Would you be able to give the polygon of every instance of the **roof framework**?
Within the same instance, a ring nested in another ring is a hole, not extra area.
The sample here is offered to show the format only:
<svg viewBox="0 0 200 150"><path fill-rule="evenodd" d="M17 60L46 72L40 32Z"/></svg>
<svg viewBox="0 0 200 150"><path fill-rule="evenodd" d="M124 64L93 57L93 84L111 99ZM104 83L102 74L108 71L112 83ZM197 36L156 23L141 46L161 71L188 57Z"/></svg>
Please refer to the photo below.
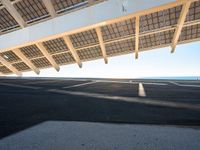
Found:
<svg viewBox="0 0 200 150"><path fill-rule="evenodd" d="M2 24L2 26L0 26L0 34L5 34L13 31L18 30L27 26L30 26L37 23L53 18L57 16L63 15L67 13L93 5L94 5L103 1L105 0L0 0L0 16L5 16L1 19L0 20L0 24Z"/></svg>
<svg viewBox="0 0 200 150"><path fill-rule="evenodd" d="M14 49L10 49L0 53L0 73L5 74L9 74L14 73L21 76L21 72L33 70L38 74L40 69L44 68L53 67L58 71L60 65L72 64L76 63L82 68L82 62L103 58L106 64L108 61L108 57L131 53L135 53L135 58L138 58L139 52L163 47L172 46L172 52L174 52L176 45L200 40L200 0L180 0L173 3L171 3L125 16L107 21L106 24L101 24L84 28L68 34L62 34L57 36L53 36L39 42L37 41L27 45L21 45ZM51 3L40 5L37 3L41 10L44 9L43 14L38 12L38 17L45 16L54 17L63 12L66 6L71 7L69 4L61 4L63 5L56 4L56 0L51 0ZM15 17L10 14L11 24L15 27L20 28L18 21L14 19ZM19 13L27 25L31 22L31 13L29 13L30 17L21 15L24 13ZM24 1L22 0L16 0L11 2L17 10L17 4ZM1 6L0 13L5 12L5 7ZM4 32L6 25L1 28L1 33ZM95 3L93 0L88 3L91 4ZM82 0L80 5L86 1ZM35 2L38 0L30 0ZM73 5L78 5L74 3Z"/></svg>
<svg viewBox="0 0 200 150"><path fill-rule="evenodd" d="M104 59L105 64L109 63L108 62L106 51L105 46L103 39L101 28L97 27L99 28L96 28L96 30L99 42L101 49L102 54Z"/></svg>

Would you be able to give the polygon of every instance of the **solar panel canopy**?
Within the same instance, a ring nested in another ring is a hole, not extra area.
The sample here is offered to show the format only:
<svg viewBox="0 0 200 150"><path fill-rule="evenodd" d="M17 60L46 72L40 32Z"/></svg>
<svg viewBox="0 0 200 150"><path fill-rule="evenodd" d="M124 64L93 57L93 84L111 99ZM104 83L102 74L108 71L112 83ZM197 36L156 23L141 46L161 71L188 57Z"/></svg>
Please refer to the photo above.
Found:
<svg viewBox="0 0 200 150"><path fill-rule="evenodd" d="M144 51L163 47L172 46L172 53L174 50L176 45L200 40L200 0L180 0L146 10L137 12L109 20L105 24L104 22L94 26L78 30L72 34L64 34L53 36L39 42L33 42L30 44L23 45L13 49L0 50L0 70L1 74L5 75L14 73L19 75L23 72L34 70L36 73L40 73L36 70L50 67L54 67L59 72L59 66L64 65L77 63L82 68L82 62L99 59L103 59L107 63L109 57L132 53L134 53L136 58L138 57L138 53ZM0 36L2 36L29 26L33 26L38 23L42 22L76 11L104 3L102 0L89 1L85 0L48 0L48 3L43 0L9 0L0 0ZM16 18L16 13L14 16L9 8L15 9L13 10L19 15L17 20Z"/></svg>

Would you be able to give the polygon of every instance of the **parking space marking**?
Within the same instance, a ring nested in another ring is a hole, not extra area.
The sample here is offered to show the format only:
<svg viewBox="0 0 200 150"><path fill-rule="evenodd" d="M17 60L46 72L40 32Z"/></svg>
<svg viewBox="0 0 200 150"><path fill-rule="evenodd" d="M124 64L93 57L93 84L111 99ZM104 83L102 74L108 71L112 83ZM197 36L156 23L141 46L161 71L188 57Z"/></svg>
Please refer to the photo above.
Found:
<svg viewBox="0 0 200 150"><path fill-rule="evenodd" d="M33 84L37 84L50 83L54 83L55 81L55 83L59 82L70 81L90 81L92 80L80 79L64 79L60 80L49 80L45 81L45 80L40 81L36 81L26 82L24 83L25 85L30 84L30 85Z"/></svg>
<svg viewBox="0 0 200 150"><path fill-rule="evenodd" d="M24 88L38 90L36 89L41 89L42 87L29 86L21 85L14 84L8 83L0 83L0 85L6 86L15 87Z"/></svg>
<svg viewBox="0 0 200 150"><path fill-rule="evenodd" d="M198 105L189 104L177 102L162 101L150 99L143 99L135 97L130 97L116 96L112 96L104 94L95 93L83 92L69 91L54 89L50 89L46 91L59 94L68 94L77 96L81 96L95 98L106 99L116 101L123 101L132 103L136 103L148 105L153 105L165 107L179 108L186 109L191 109L195 110L200 111L200 106Z"/></svg>
<svg viewBox="0 0 200 150"><path fill-rule="evenodd" d="M61 87L65 89L71 88L78 87L79 87L83 86L97 83L97 81L93 81L89 82L80 84L73 85L71 86Z"/></svg>
<svg viewBox="0 0 200 150"><path fill-rule="evenodd" d="M36 81L26 82L23 84L27 85L38 84L44 83L48 83L61 82L63 80L54 80L50 81Z"/></svg>
<svg viewBox="0 0 200 150"><path fill-rule="evenodd" d="M114 83L127 84L138 84L141 82L134 82L136 81L133 82L132 80L128 81L122 81L108 80L94 80L100 83ZM142 82L142 84L156 85L169 85L166 83L161 83L147 82Z"/></svg>
<svg viewBox="0 0 200 150"><path fill-rule="evenodd" d="M150 85L161 85L164 86L169 84L166 83L159 83L147 82L142 82L143 84Z"/></svg>
<svg viewBox="0 0 200 150"><path fill-rule="evenodd" d="M138 92L138 96L142 97L146 97L146 93L144 87L142 83L139 83Z"/></svg>
<svg viewBox="0 0 200 150"><path fill-rule="evenodd" d="M131 82L126 81L122 81L108 80L94 80L94 81L102 83L125 83L126 84Z"/></svg>
<svg viewBox="0 0 200 150"><path fill-rule="evenodd" d="M74 78L72 79L63 79L63 81L92 81L88 79L77 79L79 78L75 79Z"/></svg>
<svg viewBox="0 0 200 150"><path fill-rule="evenodd" d="M178 86L183 87L200 87L200 85L196 85L186 84L181 84L174 82L170 81L169 83L171 83Z"/></svg>

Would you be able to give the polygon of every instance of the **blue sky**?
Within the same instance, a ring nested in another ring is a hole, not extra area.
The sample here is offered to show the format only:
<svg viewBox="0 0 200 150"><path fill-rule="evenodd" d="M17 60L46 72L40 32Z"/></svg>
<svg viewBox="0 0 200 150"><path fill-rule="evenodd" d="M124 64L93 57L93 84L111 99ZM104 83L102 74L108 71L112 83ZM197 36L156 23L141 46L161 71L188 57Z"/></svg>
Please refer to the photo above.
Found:
<svg viewBox="0 0 200 150"><path fill-rule="evenodd" d="M200 42L195 42L193 43L185 44L177 46L175 53L171 54L170 51L170 47L158 49L153 50L139 53L139 59L137 60L134 59L134 54L131 54L114 57L107 59L109 60L108 64L104 64L103 58L95 61L83 62L83 68L80 69L77 64L71 65L61 66L60 72L56 72L53 68L41 70L40 76L32 72L23 73L23 76L28 77L89 77L112 78L134 78L149 77L184 76L200 76Z"/></svg>

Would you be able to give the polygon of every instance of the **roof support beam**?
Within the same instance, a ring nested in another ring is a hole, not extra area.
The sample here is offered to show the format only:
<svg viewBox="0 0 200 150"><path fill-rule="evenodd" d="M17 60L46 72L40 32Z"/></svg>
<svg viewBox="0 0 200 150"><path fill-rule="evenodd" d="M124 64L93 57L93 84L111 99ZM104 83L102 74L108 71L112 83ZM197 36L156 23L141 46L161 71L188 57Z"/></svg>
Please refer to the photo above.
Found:
<svg viewBox="0 0 200 150"><path fill-rule="evenodd" d="M4 65L14 73L19 76L23 75L22 74L22 73L18 71L15 67L13 67L11 63L7 61L1 56L0 57L0 62Z"/></svg>
<svg viewBox="0 0 200 150"><path fill-rule="evenodd" d="M140 17L138 16L136 16L135 25L135 59L138 59L139 43L139 23Z"/></svg>
<svg viewBox="0 0 200 150"><path fill-rule="evenodd" d="M0 36L2 33L2 31L0 31Z"/></svg>
<svg viewBox="0 0 200 150"><path fill-rule="evenodd" d="M93 5L94 1L95 0L88 0L88 2L90 6Z"/></svg>
<svg viewBox="0 0 200 150"><path fill-rule="evenodd" d="M178 6L183 4L189 0L179 0L181 1L167 0L158 1L153 0L149 0L148 4L142 5L145 0L126 0L130 5L128 14L122 16L121 12L119 12L118 1L112 0L108 0L104 2L97 5L92 5L92 10L95 10L95 13L91 13L91 8L89 7L76 11L76 13L68 13L59 17L54 18L56 19L51 19L42 23L37 24L29 26L26 30L18 30L5 35L0 35L0 49L3 51L7 50L14 49L36 43L46 41L52 39L58 38L62 36L75 34L76 33L85 31L94 28L122 21L133 18L138 15L140 16L166 9ZM68 20L75 18L73 17L78 17L75 22L70 21ZM140 7L135 7L135 1L138 1L138 6ZM106 14L101 17L97 16L101 13ZM87 19L92 17L96 19ZM21 40L12 40L19 38ZM109 13L111 9L113 13ZM41 28L42 30L44 32L41 32ZM190 0L195 1L197 0ZM23 38L20 37L23 36Z"/></svg>
<svg viewBox="0 0 200 150"><path fill-rule="evenodd" d="M40 50L42 53L48 60L51 64L56 70L57 71L61 70L60 69L59 65L56 63L52 56L51 56L43 45L42 43L36 43L36 45Z"/></svg>
<svg viewBox="0 0 200 150"><path fill-rule="evenodd" d="M4 6L12 16L18 23L22 28L26 27L27 24L26 23L18 12L14 7L10 1L11 0L1 0L1 1Z"/></svg>
<svg viewBox="0 0 200 150"><path fill-rule="evenodd" d="M30 60L19 50L21 49L16 49L12 51L16 54L14 55L16 55L28 66L37 74L41 73L40 72L38 68L34 66Z"/></svg>
<svg viewBox="0 0 200 150"><path fill-rule="evenodd" d="M180 36L185 20L190 7L191 1L187 0L189 1L187 2L186 3L182 5L182 9L180 15L177 25L177 27L176 27L172 42L172 48L171 53L172 53L174 52Z"/></svg>
<svg viewBox="0 0 200 150"><path fill-rule="evenodd" d="M17 3L23 0L15 0L11 2L12 4Z"/></svg>
<svg viewBox="0 0 200 150"><path fill-rule="evenodd" d="M69 37L70 36L64 36L63 38L67 46L72 54L72 55L74 58L79 67L82 68L82 63L73 45Z"/></svg>
<svg viewBox="0 0 200 150"><path fill-rule="evenodd" d="M101 29L99 26L97 29L96 27L96 32L99 40L100 48L101 46L102 56L103 54L105 64L109 63L108 62L106 51L105 46L103 39L102 32L101 33Z"/></svg>
<svg viewBox="0 0 200 150"><path fill-rule="evenodd" d="M43 2L49 13L52 17L52 18L56 17L56 12L52 4L51 0L43 0Z"/></svg>

